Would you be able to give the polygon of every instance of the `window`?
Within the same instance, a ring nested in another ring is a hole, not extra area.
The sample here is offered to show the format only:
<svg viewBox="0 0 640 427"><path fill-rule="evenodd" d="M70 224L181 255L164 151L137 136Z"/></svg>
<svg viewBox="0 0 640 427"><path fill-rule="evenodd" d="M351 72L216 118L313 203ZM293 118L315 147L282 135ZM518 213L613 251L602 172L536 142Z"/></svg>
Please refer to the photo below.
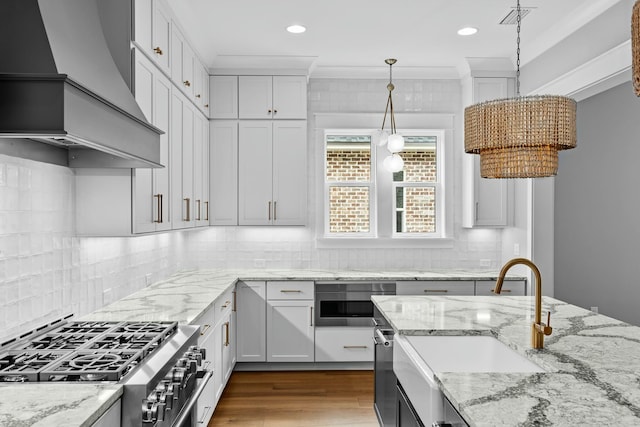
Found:
<svg viewBox="0 0 640 427"><path fill-rule="evenodd" d="M325 237L374 237L407 238L414 237L431 238L444 236L444 203L445 195L443 179L443 157L444 131L424 130L401 131L405 138L405 148L400 154L404 161L404 169L396 174L382 169L382 161L389 154L385 147L378 147L372 140L372 133L368 131L344 130L326 131L324 136Z"/></svg>

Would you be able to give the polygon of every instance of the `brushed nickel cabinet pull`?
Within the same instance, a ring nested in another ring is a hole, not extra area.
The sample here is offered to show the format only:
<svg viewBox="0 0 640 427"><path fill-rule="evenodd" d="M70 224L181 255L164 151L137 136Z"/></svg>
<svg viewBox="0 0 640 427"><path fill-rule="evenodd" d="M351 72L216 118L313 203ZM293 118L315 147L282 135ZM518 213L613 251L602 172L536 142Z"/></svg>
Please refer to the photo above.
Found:
<svg viewBox="0 0 640 427"><path fill-rule="evenodd" d="M314 327L313 322L313 306L311 306L310 309L310 326Z"/></svg>
<svg viewBox="0 0 640 427"><path fill-rule="evenodd" d="M205 215L206 213L205 221L209 221L209 202L207 201L205 201Z"/></svg>
<svg viewBox="0 0 640 427"><path fill-rule="evenodd" d="M273 204L273 211L274 221L278 220L277 219L277 201L274 201Z"/></svg>
<svg viewBox="0 0 640 427"><path fill-rule="evenodd" d="M153 50L155 53L161 56L163 55L163 52L161 48L159 47L155 47Z"/></svg>
<svg viewBox="0 0 640 427"><path fill-rule="evenodd" d="M190 214L190 198L185 198L182 200L186 202L186 219L183 220L187 222L191 221Z"/></svg>
<svg viewBox="0 0 640 427"><path fill-rule="evenodd" d="M268 204L268 220L271 220L271 203L273 202L269 201Z"/></svg>
<svg viewBox="0 0 640 427"><path fill-rule="evenodd" d="M365 345L346 345L342 347L345 349L366 349L369 347Z"/></svg>
<svg viewBox="0 0 640 427"><path fill-rule="evenodd" d="M425 289L424 292L427 293L448 293L448 290L444 289Z"/></svg>
<svg viewBox="0 0 640 427"><path fill-rule="evenodd" d="M196 199L196 209L197 209L196 213L197 215L196 220L199 221L201 220L201 203L200 199Z"/></svg>
<svg viewBox="0 0 640 427"><path fill-rule="evenodd" d="M279 291L282 293L300 293L303 291L299 290L290 290L284 289Z"/></svg>
<svg viewBox="0 0 640 427"><path fill-rule="evenodd" d="M229 322L225 322L225 342L224 346L229 346L230 342L230 324Z"/></svg>

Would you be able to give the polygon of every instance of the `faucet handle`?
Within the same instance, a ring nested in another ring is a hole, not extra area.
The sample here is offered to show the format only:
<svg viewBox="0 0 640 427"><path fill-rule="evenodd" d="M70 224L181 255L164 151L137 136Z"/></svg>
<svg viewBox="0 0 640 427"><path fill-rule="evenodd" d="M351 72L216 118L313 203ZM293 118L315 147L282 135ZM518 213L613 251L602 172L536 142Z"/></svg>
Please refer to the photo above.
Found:
<svg viewBox="0 0 640 427"><path fill-rule="evenodd" d="M551 335L552 331L552 327L551 329L550 324L551 313L549 310L548 314L547 323L546 325L542 324L542 328L541 332L542 332L546 335Z"/></svg>

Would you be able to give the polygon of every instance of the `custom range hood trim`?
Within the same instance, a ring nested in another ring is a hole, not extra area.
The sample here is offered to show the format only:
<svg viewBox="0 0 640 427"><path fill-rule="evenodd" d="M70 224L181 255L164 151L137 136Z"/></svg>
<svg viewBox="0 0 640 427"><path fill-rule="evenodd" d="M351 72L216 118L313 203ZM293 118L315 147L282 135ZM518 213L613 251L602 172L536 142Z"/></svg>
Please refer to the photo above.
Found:
<svg viewBox="0 0 640 427"><path fill-rule="evenodd" d="M125 168L140 167L149 168L164 167L160 163L160 135L165 133L147 122L113 60L102 29L97 0L47 0L38 4L38 0L9 0L1 6L0 14L5 16L2 23L10 27L0 31L30 28L29 34L14 34L10 42L4 41L2 48L4 65L0 69L0 138L9 138L14 146L17 139L38 141L68 150L68 167L106 167ZM67 24L81 21L75 28ZM33 60L34 55L42 55L39 59Z"/></svg>

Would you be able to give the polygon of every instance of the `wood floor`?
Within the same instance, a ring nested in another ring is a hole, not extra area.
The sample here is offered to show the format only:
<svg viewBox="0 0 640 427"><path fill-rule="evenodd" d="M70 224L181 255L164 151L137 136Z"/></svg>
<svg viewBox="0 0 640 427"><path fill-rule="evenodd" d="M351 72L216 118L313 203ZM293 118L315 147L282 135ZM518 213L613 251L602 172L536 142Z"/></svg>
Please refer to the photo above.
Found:
<svg viewBox="0 0 640 427"><path fill-rule="evenodd" d="M218 404L208 427L228 426L257 427L301 427L312 426L379 427L373 408L373 371L288 371L286 372L234 372Z"/></svg>

